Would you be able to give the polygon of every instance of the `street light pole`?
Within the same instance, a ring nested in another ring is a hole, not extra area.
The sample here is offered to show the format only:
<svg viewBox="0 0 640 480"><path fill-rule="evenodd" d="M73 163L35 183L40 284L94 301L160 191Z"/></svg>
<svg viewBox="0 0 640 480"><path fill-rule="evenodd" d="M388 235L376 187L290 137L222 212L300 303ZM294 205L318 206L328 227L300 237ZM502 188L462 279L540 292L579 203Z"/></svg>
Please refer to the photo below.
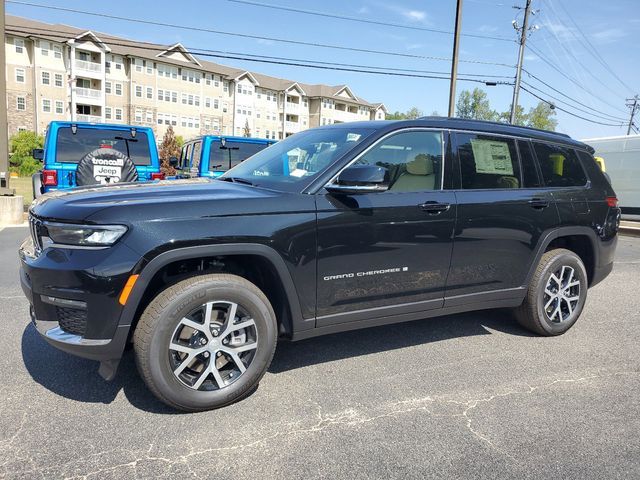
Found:
<svg viewBox="0 0 640 480"><path fill-rule="evenodd" d="M456 88L457 71L458 61L459 43L462 17L462 6L463 0L457 0L455 26L453 50L452 61L450 86L449 107L448 116L453 117L454 115Z"/></svg>
<svg viewBox="0 0 640 480"><path fill-rule="evenodd" d="M520 86L522 66L524 57L525 46L528 30L528 23L531 6L531 0L526 0L525 10L523 24L521 32L519 52L513 96L510 115L510 123L514 125L515 121L516 113L518 102ZM514 19L514 26L517 30L517 24Z"/></svg>

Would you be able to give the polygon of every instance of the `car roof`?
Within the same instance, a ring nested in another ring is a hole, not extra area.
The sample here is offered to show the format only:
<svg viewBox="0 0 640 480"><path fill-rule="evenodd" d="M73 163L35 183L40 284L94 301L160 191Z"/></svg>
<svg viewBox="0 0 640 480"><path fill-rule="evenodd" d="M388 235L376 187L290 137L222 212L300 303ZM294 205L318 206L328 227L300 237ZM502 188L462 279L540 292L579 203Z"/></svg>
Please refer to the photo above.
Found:
<svg viewBox="0 0 640 480"><path fill-rule="evenodd" d="M49 123L54 124L58 126L67 126L76 125L80 127L85 126L90 126L94 128L103 128L118 129L125 130L134 128L137 130L152 130L152 128L147 126L120 124L99 123L91 122L63 121L54 120Z"/></svg>
<svg viewBox="0 0 640 480"><path fill-rule="evenodd" d="M334 124L323 128L339 128L347 126L354 128L369 128L394 130L398 128L417 127L423 127L473 131L517 136L556 143L560 143L591 151L591 147L584 143L576 140L565 134L527 127L512 125L504 123L469 119L442 117L422 117L414 120L378 120L343 123Z"/></svg>

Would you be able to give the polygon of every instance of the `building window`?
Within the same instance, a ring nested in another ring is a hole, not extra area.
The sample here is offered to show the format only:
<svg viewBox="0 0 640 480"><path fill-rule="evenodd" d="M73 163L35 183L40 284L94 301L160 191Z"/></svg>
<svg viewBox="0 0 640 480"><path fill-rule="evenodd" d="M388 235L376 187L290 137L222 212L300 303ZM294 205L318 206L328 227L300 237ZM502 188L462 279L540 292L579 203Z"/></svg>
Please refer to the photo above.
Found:
<svg viewBox="0 0 640 480"><path fill-rule="evenodd" d="M142 73L143 69L143 61L140 59L132 59L132 63L134 63L136 72ZM141 122L141 115L142 115L140 111L140 124ZM137 112L136 115L138 114Z"/></svg>
<svg viewBox="0 0 640 480"><path fill-rule="evenodd" d="M63 75L59 73L56 73L54 76L54 83L56 87L63 87Z"/></svg>
<svg viewBox="0 0 640 480"><path fill-rule="evenodd" d="M211 106L211 99L209 97L205 97L205 106L206 108L210 108Z"/></svg>
<svg viewBox="0 0 640 480"><path fill-rule="evenodd" d="M153 64L152 62L148 62L146 68L146 72L148 75L152 75L153 73Z"/></svg>
<svg viewBox="0 0 640 480"><path fill-rule="evenodd" d="M15 70L15 74L16 82L19 83L25 83L25 70L21 68L16 68Z"/></svg>
<svg viewBox="0 0 640 480"><path fill-rule="evenodd" d="M23 39L18 38L14 38L15 52L20 54L23 53L25 43Z"/></svg>
<svg viewBox="0 0 640 480"><path fill-rule="evenodd" d="M181 95L181 103L184 105L188 104L187 103L187 94L183 93Z"/></svg>
<svg viewBox="0 0 640 480"><path fill-rule="evenodd" d="M26 109L26 97L22 96L18 96L16 99L16 107L18 111L25 111Z"/></svg>
<svg viewBox="0 0 640 480"><path fill-rule="evenodd" d="M153 99L153 88L151 87L146 87L146 98L149 99Z"/></svg>
<svg viewBox="0 0 640 480"><path fill-rule="evenodd" d="M139 98L142 98L143 94L143 90L142 86L138 85L136 85L135 88L135 96Z"/></svg>
<svg viewBox="0 0 640 480"><path fill-rule="evenodd" d="M225 81L223 84L223 90L224 92L228 92L229 86L228 82Z"/></svg>
<svg viewBox="0 0 640 480"><path fill-rule="evenodd" d="M49 42L40 41L41 51L41 55L44 56L48 56L49 50Z"/></svg>
<svg viewBox="0 0 640 480"><path fill-rule="evenodd" d="M213 102L213 107L214 109L218 109L219 107L219 101L218 99L214 99Z"/></svg>
<svg viewBox="0 0 640 480"><path fill-rule="evenodd" d="M214 80L214 85L215 87L219 87L219 81L217 80L215 75L213 76Z"/></svg>
<svg viewBox="0 0 640 480"><path fill-rule="evenodd" d="M105 61L105 69L106 73L110 73L111 71L111 62L109 61Z"/></svg>
<svg viewBox="0 0 640 480"><path fill-rule="evenodd" d="M105 107L105 119L111 119L112 117L112 108L110 107Z"/></svg>
<svg viewBox="0 0 640 480"><path fill-rule="evenodd" d="M64 106L63 101L55 101L55 113L58 114L63 114L64 112Z"/></svg>
<svg viewBox="0 0 640 480"><path fill-rule="evenodd" d="M142 123L142 111L137 109L135 111L135 122L138 123Z"/></svg>
<svg viewBox="0 0 640 480"><path fill-rule="evenodd" d="M200 98L197 94L194 98L194 104L195 106L199 106L200 104Z"/></svg>
<svg viewBox="0 0 640 480"><path fill-rule="evenodd" d="M62 50L60 46L56 45L54 45L53 48L54 54L54 58L59 59L63 58L62 57Z"/></svg>
<svg viewBox="0 0 640 480"><path fill-rule="evenodd" d="M45 85L50 85L50 73L45 71L43 71L41 72L41 76L42 84Z"/></svg>
<svg viewBox="0 0 640 480"><path fill-rule="evenodd" d="M178 92L174 91L172 91L171 94L171 102L173 103L177 103L178 96Z"/></svg>
<svg viewBox="0 0 640 480"><path fill-rule="evenodd" d="M193 105L194 99L193 95L188 95L188 105Z"/></svg>
<svg viewBox="0 0 640 480"><path fill-rule="evenodd" d="M123 112L121 108L116 108L115 111L115 119L118 120L122 120L122 114Z"/></svg>
<svg viewBox="0 0 640 480"><path fill-rule="evenodd" d="M153 122L153 115L152 111L147 110L146 113L146 123L148 124L152 124Z"/></svg>
<svg viewBox="0 0 640 480"><path fill-rule="evenodd" d="M162 89L158 89L157 92L157 99L161 101L163 100L164 96L164 91Z"/></svg>
<svg viewBox="0 0 640 480"><path fill-rule="evenodd" d="M120 83L115 83L115 94L118 96L122 96L122 84Z"/></svg>
<svg viewBox="0 0 640 480"><path fill-rule="evenodd" d="M211 84L211 79L209 74L205 74L205 84L208 86L212 85Z"/></svg>
<svg viewBox="0 0 640 480"><path fill-rule="evenodd" d="M107 94L111 94L112 92L112 86L111 82L107 81L105 83L105 93Z"/></svg>
<svg viewBox="0 0 640 480"><path fill-rule="evenodd" d="M42 99L42 111L46 113L50 113L51 111L51 100L47 99Z"/></svg>

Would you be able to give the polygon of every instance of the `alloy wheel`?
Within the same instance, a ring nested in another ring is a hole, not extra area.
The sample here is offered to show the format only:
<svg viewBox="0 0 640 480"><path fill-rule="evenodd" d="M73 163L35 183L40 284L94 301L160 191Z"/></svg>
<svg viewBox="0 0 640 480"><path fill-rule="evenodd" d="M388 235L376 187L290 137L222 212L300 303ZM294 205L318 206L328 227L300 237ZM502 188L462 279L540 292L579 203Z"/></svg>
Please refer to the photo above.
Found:
<svg viewBox="0 0 640 480"><path fill-rule="evenodd" d="M195 390L211 391L225 388L239 379L245 372L253 360L258 346L258 334L254 319L237 303L226 301L211 301L198 307L180 320L173 333L168 347L170 364L174 375L184 385Z"/></svg>
<svg viewBox="0 0 640 480"><path fill-rule="evenodd" d="M580 280L575 274L575 268L565 265L551 274L545 287L543 298L543 307L546 317L550 322L558 324L567 321L572 315L580 300L581 288Z"/></svg>

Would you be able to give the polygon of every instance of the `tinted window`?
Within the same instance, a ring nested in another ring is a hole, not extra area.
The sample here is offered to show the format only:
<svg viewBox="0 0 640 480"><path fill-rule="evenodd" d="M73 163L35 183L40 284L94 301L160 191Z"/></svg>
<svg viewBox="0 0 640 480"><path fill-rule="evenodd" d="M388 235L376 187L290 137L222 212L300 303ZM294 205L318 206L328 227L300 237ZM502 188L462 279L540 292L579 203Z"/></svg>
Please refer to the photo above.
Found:
<svg viewBox="0 0 640 480"><path fill-rule="evenodd" d="M520 159L522 171L523 183L523 187L528 188L542 187L536 166L535 161L530 142L521 140L518 140L518 148L520 155Z"/></svg>
<svg viewBox="0 0 640 480"><path fill-rule="evenodd" d="M77 163L87 154L99 148L111 148L129 156L135 165L143 166L150 165L151 161L147 133L137 131L134 139L128 130L100 129L77 128L76 133L73 134L70 127L62 127L58 129L56 145L56 161L66 163Z"/></svg>
<svg viewBox="0 0 640 480"><path fill-rule="evenodd" d="M462 189L507 189L520 187L520 169L514 139L478 134L457 134L458 148L458 154L460 162Z"/></svg>
<svg viewBox="0 0 640 480"><path fill-rule="evenodd" d="M209 171L227 171L258 152L268 147L268 144L242 142L226 141L224 147L220 141L212 141L210 146L209 167Z"/></svg>
<svg viewBox="0 0 640 480"><path fill-rule="evenodd" d="M180 165L183 169L189 166L190 162L191 143L187 143L182 149L182 152L180 161Z"/></svg>
<svg viewBox="0 0 640 480"><path fill-rule="evenodd" d="M412 192L441 189L443 157L443 141L441 132L425 131L414 131L397 134L387 138L379 143L355 163L360 164L366 164L384 167L388 172L390 186L388 192Z"/></svg>
<svg viewBox="0 0 640 480"><path fill-rule="evenodd" d="M584 186L587 181L586 176L577 156L575 151L571 148L562 146L537 142L533 142L534 149L541 169L544 184L551 187Z"/></svg>

